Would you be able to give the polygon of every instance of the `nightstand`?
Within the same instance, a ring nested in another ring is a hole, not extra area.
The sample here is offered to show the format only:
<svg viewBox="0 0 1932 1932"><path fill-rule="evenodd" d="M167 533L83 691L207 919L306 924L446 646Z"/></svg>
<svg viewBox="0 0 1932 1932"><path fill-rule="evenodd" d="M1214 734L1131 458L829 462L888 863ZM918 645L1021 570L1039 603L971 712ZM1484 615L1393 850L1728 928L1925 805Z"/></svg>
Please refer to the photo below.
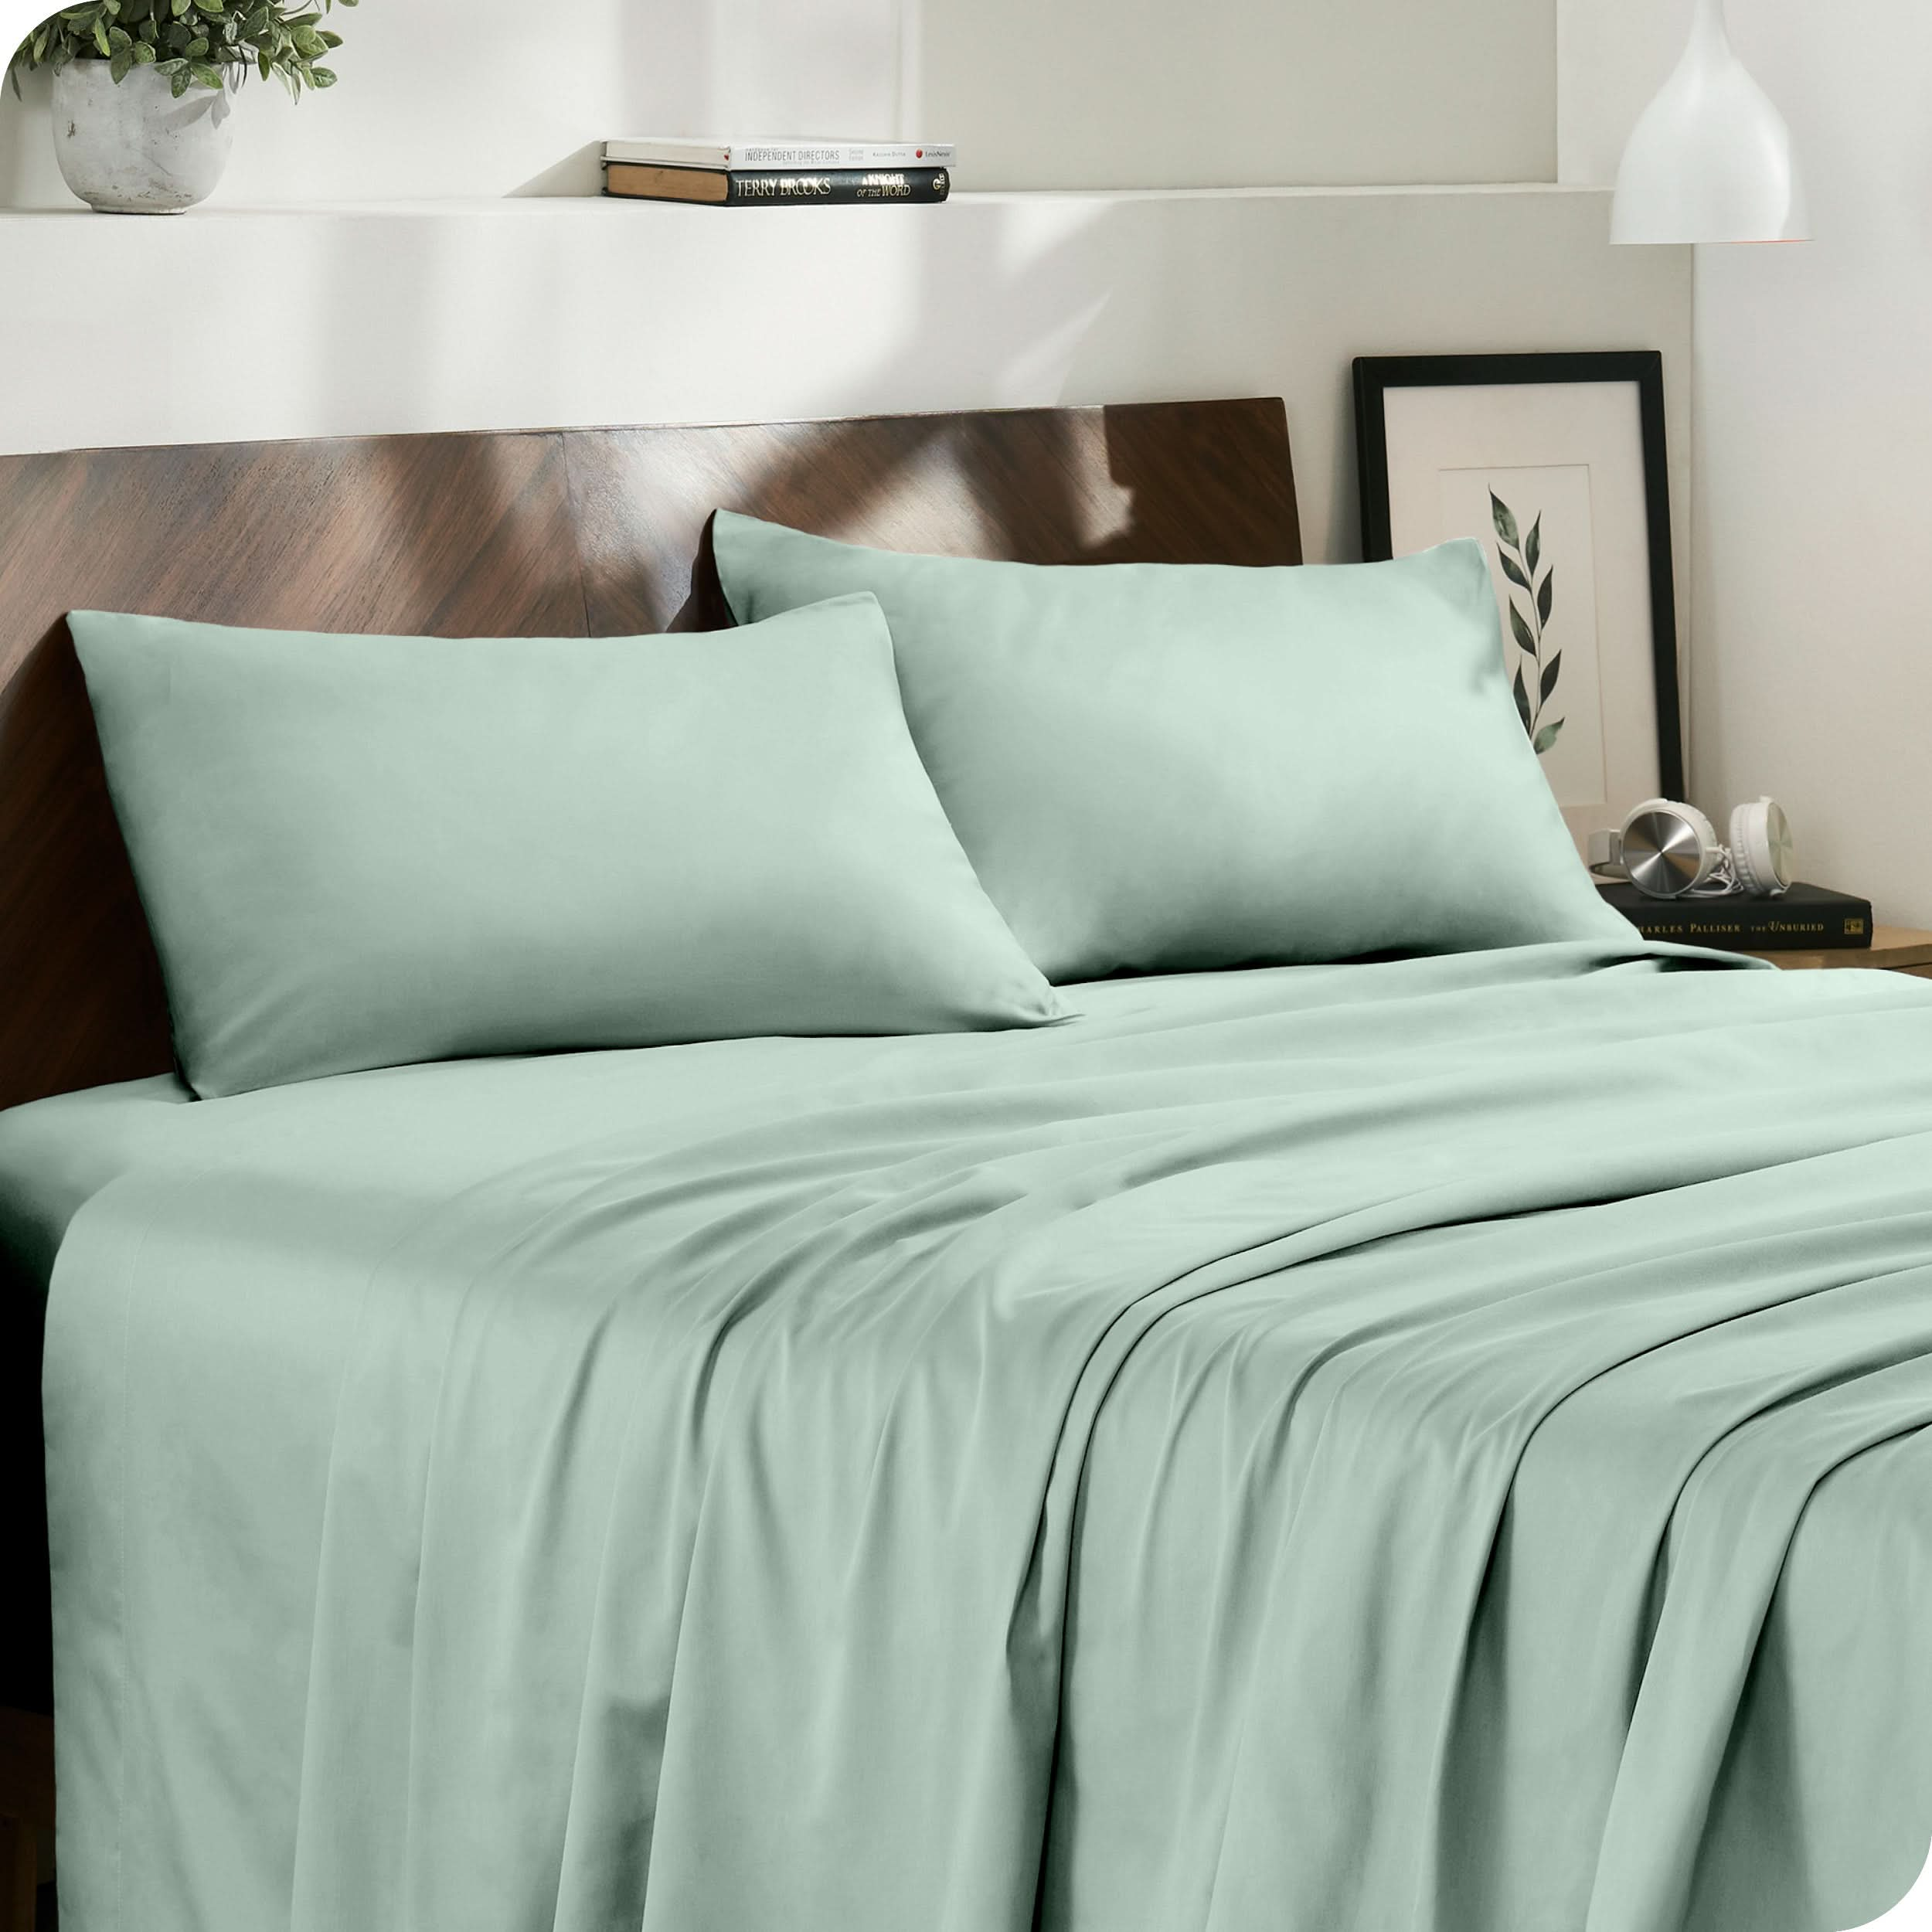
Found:
<svg viewBox="0 0 1932 1932"><path fill-rule="evenodd" d="M0 1927L5 1932L33 1932L38 1891L38 1841L55 1823L53 1728L50 1718L0 1709Z"/></svg>
<svg viewBox="0 0 1932 1932"><path fill-rule="evenodd" d="M1932 979L1932 933L1878 924L1869 948L1760 953L1754 954L1787 970L1860 968L1896 971Z"/></svg>

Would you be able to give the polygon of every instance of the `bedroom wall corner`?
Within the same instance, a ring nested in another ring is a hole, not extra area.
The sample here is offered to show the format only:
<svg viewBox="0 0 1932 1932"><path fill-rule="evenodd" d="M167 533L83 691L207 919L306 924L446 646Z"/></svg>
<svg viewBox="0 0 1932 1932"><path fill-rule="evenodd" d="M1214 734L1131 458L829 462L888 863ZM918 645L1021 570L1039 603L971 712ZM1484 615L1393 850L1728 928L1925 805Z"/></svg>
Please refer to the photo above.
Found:
<svg viewBox="0 0 1932 1932"><path fill-rule="evenodd" d="M1815 240L1799 246L1698 249L1694 292L1696 491L1691 570L1696 656L1692 719L1694 796L1713 811L1769 792L1792 817L1802 875L1871 896L1881 920L1932 927L1932 855L1922 828L1932 809L1932 765L1923 750L1932 679L1924 615L1923 479L1932 466L1932 368L1924 353L1925 318L1932 302L1932 13L1915 0L1875 0L1852 22L1828 19L1801 0L1740 0L1730 11L1740 53L1790 121L1808 183ZM1560 151L1566 180L1609 179L1631 122L1675 57L1687 17L1683 0L1563 0Z"/></svg>

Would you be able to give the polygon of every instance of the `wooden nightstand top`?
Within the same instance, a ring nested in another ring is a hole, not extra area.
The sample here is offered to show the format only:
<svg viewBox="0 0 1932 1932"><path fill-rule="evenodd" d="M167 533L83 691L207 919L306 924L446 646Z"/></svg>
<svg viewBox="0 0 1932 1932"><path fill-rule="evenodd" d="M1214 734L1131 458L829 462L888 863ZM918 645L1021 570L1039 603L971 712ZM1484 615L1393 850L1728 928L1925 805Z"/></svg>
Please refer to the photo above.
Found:
<svg viewBox="0 0 1932 1932"><path fill-rule="evenodd" d="M1932 933L1882 925L1875 927L1871 947L1761 953L1756 954L1786 970L1861 968L1906 972L1932 978Z"/></svg>

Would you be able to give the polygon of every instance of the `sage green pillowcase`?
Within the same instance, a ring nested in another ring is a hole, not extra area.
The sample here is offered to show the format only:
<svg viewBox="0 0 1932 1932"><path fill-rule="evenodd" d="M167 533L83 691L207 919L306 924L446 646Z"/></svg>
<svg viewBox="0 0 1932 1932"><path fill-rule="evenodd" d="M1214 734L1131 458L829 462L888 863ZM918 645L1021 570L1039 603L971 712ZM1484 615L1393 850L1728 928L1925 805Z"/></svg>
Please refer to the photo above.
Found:
<svg viewBox="0 0 1932 1932"><path fill-rule="evenodd" d="M852 594L733 633L596 641L443 640L303 634L83 611L70 617L100 733L110 787L161 957L182 1070L199 1094L215 1097L352 1070L454 1056L774 1035L886 1034L1036 1025L1066 1013L987 900L945 818L905 729L886 624L870 595Z"/></svg>
<svg viewBox="0 0 1932 1932"><path fill-rule="evenodd" d="M1137 565L1048 566L900 554L847 546L722 511L714 527L716 563L730 607L743 622L862 589L876 594L892 629L907 723L947 811L989 896L1049 979L1347 958L1383 950L1451 951L1577 938L1630 938L1592 886L1519 720L1505 680L1498 611L1483 554L1471 541L1373 566L1283 568Z"/></svg>

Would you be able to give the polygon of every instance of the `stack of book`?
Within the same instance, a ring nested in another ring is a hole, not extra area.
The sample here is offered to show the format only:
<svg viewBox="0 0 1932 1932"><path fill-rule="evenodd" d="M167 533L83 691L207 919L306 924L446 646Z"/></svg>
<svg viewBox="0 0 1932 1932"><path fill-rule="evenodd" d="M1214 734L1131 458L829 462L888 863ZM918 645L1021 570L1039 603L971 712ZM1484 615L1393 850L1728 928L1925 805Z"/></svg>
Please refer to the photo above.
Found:
<svg viewBox="0 0 1932 1932"><path fill-rule="evenodd" d="M1749 894L1662 900L1646 896L1632 885L1620 883L1598 886L1606 901L1634 925L1648 940L1752 952L1813 951L1868 948L1872 944L1872 915L1870 901L1798 882L1781 896Z"/></svg>
<svg viewBox="0 0 1932 1932"><path fill-rule="evenodd" d="M716 206L936 204L948 199L954 148L951 144L807 140L738 142L665 138L641 138L607 141L604 155L607 195Z"/></svg>

